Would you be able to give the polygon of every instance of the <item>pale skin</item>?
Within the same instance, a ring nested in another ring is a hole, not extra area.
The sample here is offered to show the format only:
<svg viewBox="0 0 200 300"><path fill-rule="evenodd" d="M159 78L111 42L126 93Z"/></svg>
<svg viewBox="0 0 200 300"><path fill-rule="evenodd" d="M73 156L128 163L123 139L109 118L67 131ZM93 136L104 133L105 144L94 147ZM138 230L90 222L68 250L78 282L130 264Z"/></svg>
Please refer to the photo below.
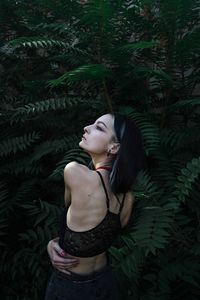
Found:
<svg viewBox="0 0 200 300"><path fill-rule="evenodd" d="M98 225L106 214L107 209L105 195L99 176L95 171L91 170L87 167L76 162L72 162L67 164L64 170L64 175L65 191L64 198L66 206L71 203L67 213L66 220L68 227L75 231L86 231ZM102 166L109 166L111 163L112 155L114 155L119 151L120 145L117 141L114 130L114 120L112 115L106 114L97 119L94 123L84 128L84 133L81 141L79 144L91 157L95 168ZM96 256L87 258L73 257L66 253L59 247L58 238L55 238L48 243L47 249L53 266L62 272L69 274L72 272L80 274L88 274L100 269L107 264L107 258L105 252ZM132 209L134 198L131 191L126 194L124 205L120 215L122 228L128 223ZM103 169L99 169L104 179L110 200L110 211L118 214L119 208L119 204L110 187L109 180L109 172ZM122 201L123 195L118 193L119 200ZM109 151L109 157L107 154Z"/></svg>

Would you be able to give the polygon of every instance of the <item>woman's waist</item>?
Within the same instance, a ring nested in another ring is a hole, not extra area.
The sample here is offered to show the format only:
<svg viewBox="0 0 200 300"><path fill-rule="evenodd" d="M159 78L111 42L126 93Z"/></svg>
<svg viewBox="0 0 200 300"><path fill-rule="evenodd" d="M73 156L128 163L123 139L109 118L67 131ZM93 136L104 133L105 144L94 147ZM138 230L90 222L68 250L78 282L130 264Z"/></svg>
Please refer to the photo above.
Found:
<svg viewBox="0 0 200 300"><path fill-rule="evenodd" d="M73 282L86 282L93 281L103 276L106 274L111 272L111 267L107 264L103 267L99 268L99 269L84 273L77 273L73 271L70 270L70 274L67 274L60 271L56 269L54 269L54 274L64 280L69 280Z"/></svg>
<svg viewBox="0 0 200 300"><path fill-rule="evenodd" d="M74 267L70 269L70 271L77 274L84 275L90 274L94 272L97 272L104 268L108 265L108 258L106 252L105 252L103 253L102 253L93 257L89 257L85 258L81 257L76 257L78 260L78 264ZM74 258L74 256L71 257Z"/></svg>

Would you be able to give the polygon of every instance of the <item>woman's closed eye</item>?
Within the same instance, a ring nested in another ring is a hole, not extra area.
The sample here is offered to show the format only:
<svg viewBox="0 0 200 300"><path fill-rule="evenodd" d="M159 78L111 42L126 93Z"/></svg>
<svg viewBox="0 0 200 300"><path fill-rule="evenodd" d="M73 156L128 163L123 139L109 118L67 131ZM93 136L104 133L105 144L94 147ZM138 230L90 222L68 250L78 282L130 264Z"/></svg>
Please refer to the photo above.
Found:
<svg viewBox="0 0 200 300"><path fill-rule="evenodd" d="M96 128L101 131L104 131L102 127L98 125L97 124Z"/></svg>

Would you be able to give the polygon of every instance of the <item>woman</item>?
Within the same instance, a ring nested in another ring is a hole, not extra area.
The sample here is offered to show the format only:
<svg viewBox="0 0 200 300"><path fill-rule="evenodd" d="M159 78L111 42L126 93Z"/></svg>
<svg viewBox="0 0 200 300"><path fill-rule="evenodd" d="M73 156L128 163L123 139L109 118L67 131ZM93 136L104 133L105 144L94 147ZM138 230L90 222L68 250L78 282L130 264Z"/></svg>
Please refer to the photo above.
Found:
<svg viewBox="0 0 200 300"><path fill-rule="evenodd" d="M72 162L66 165L64 171L65 193L64 197L65 201L66 210L64 214L60 232L60 237L50 241L47 248L54 270L46 292L45 300L78 300L82 299L93 300L97 299L102 300L113 300L118 299L118 294L116 285L112 271L109 266L106 251L113 243L120 231L121 227L126 226L129 220L133 205L134 198L131 189L134 180L140 168L140 164L142 160L142 143L140 133L136 126L122 116L106 114L99 118L92 124L84 128L84 133L79 145L83 149L91 156L93 168L92 170L87 167L76 162Z"/></svg>

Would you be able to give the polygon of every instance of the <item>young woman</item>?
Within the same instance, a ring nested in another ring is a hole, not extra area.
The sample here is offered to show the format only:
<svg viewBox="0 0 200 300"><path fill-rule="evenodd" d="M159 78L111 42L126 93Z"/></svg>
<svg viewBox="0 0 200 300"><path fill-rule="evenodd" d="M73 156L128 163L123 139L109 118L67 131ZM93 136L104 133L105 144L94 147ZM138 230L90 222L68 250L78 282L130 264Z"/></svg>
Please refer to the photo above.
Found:
<svg viewBox="0 0 200 300"><path fill-rule="evenodd" d="M108 262L106 251L113 243L122 228L128 223L132 209L134 199L131 189L132 185L141 165L143 154L142 144L140 132L134 124L121 116L109 114L105 114L96 120L93 124L89 125L84 128L84 133L79 145L91 156L93 169L91 169L76 162L72 162L66 165L64 171L65 193L64 197L65 201L66 210L64 214L59 237L50 241L47 248L54 270L46 291L46 300L78 300L82 299L93 300L113 300L118 299L118 293L114 276Z"/></svg>

